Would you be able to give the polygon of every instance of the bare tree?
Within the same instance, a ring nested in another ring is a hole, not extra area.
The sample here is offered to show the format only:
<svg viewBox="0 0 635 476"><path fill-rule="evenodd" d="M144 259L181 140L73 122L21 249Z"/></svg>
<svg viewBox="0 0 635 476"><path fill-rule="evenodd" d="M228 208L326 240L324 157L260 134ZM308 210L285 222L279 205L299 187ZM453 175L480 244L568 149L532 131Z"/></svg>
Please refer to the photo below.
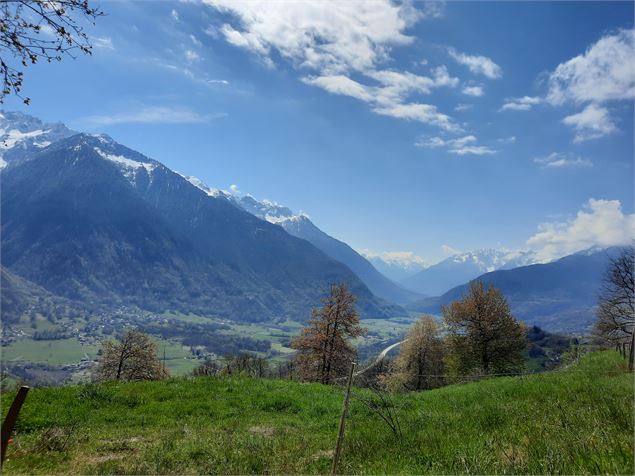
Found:
<svg viewBox="0 0 635 476"><path fill-rule="evenodd" d="M635 258L635 246L630 246L623 249L618 256L611 259L603 280L598 302L597 317L595 332L604 341L622 348L626 345L630 346L629 359L629 370L633 372L635 352Z"/></svg>
<svg viewBox="0 0 635 476"><path fill-rule="evenodd" d="M488 373L518 369L523 362L522 352L527 344L525 327L513 317L506 299L498 289L492 286L485 287L481 281L475 281L470 284L469 292L465 297L442 308L442 313L449 335L449 363L458 372L464 374L476 371Z"/></svg>
<svg viewBox="0 0 635 476"><path fill-rule="evenodd" d="M434 388L443 385L444 361L444 342L440 336L438 327L434 319L430 316L422 316L411 328L405 341L401 344L399 356L393 361L391 371L383 380L386 386L393 390L405 389L410 390L420 390Z"/></svg>
<svg viewBox="0 0 635 476"><path fill-rule="evenodd" d="M338 285L332 285L329 296L323 299L323 306L318 309L313 309L310 321L299 337L295 338L291 343L291 347L299 351L295 359L296 367L300 377L305 380L317 381L327 384L332 383L333 379L344 375L350 363L356 356L356 350L350 343L348 339L363 336L367 330L360 326L360 317L355 307L356 297L348 291L347 284L343 283Z"/></svg>
<svg viewBox="0 0 635 476"><path fill-rule="evenodd" d="M3 78L3 88L0 94L0 103L4 102L4 98L12 93L21 98L27 105L31 100L21 96L24 74L22 70L30 64L35 64L39 61L61 61L64 56L74 57L75 51L91 55L92 49L89 38L81 24L86 21L94 25L96 18L104 14L97 8L90 7L88 0L0 0L0 74Z"/></svg>
<svg viewBox="0 0 635 476"><path fill-rule="evenodd" d="M124 380L128 381L139 380L156 380L166 378L169 374L163 363L157 358L157 344L150 336L135 330L128 330L120 342L106 341L103 345L101 358L95 372L95 379L100 380Z"/></svg>

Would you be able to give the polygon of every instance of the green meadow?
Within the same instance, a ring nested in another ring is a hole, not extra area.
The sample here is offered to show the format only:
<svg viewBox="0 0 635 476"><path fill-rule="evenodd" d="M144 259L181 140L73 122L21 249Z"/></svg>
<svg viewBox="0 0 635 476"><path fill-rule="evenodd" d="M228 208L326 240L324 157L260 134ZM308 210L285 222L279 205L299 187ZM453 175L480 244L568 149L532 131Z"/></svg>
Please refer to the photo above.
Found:
<svg viewBox="0 0 635 476"><path fill-rule="evenodd" d="M343 388L290 381L229 377L177 378L151 382L94 384L32 389L23 408L4 468L5 474L323 474L329 472L343 396ZM519 377L499 377L422 392L397 394L390 397L401 432L394 433L379 415L359 399L373 397L368 390L355 388L339 472L343 474L633 474L633 378L616 352L607 351L587 354L577 363L560 370ZM14 394L5 394L2 399L4 413Z"/></svg>

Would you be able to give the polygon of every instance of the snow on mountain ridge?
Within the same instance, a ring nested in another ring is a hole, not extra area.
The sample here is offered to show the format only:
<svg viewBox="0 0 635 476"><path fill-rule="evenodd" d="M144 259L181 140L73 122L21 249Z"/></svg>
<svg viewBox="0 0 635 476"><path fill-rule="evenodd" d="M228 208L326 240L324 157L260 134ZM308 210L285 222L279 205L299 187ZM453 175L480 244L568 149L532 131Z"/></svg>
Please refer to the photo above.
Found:
<svg viewBox="0 0 635 476"><path fill-rule="evenodd" d="M3 168L13 162L19 162L25 159L30 153L38 151L61 139L74 135L76 132L69 129L62 123L43 123L40 119L18 112L10 112L0 111L0 160L0 168Z"/></svg>
<svg viewBox="0 0 635 476"><path fill-rule="evenodd" d="M98 147L94 147L95 152L96 152L103 158L110 161L114 162L118 165L126 169L132 169L135 171L141 168L145 169L149 174L158 166L155 164L142 162L130 159L122 155L110 154L102 150Z"/></svg>

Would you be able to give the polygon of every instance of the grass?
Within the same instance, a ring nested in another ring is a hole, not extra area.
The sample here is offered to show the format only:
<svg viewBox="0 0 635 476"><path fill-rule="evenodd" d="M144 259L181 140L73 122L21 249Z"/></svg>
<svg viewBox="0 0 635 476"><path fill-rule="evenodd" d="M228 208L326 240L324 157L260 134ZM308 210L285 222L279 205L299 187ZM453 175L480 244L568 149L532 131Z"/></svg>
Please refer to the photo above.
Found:
<svg viewBox="0 0 635 476"><path fill-rule="evenodd" d="M253 474L328 473L342 402L342 388L283 381L229 377L221 378L177 378L164 381L33 389L22 411L3 471L7 474L196 474L204 473ZM530 376L497 378L424 392L398 395L393 397L403 432L402 439L395 437L377 415L353 398L339 473L344 474L468 474L633 474L633 381L617 353L603 352L585 355L580 363L565 370ZM13 396L4 395L3 412ZM367 391L354 389L356 395Z"/></svg>
<svg viewBox="0 0 635 476"><path fill-rule="evenodd" d="M87 354L90 358L94 358L97 354L99 347L98 345L84 345L74 338L51 340L41 340L21 339L2 347L2 361L21 361L36 362L54 364L64 364L74 362L79 362Z"/></svg>

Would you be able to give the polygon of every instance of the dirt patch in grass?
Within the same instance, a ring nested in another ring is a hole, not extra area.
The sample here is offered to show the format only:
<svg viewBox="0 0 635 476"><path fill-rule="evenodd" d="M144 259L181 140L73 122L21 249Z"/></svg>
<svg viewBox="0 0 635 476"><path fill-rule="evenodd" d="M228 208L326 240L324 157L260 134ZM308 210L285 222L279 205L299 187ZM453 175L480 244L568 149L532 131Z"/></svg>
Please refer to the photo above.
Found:
<svg viewBox="0 0 635 476"><path fill-rule="evenodd" d="M268 437L272 437L275 433L276 432L275 428L271 427L261 426L253 426L248 429L249 433L256 435L259 435Z"/></svg>

